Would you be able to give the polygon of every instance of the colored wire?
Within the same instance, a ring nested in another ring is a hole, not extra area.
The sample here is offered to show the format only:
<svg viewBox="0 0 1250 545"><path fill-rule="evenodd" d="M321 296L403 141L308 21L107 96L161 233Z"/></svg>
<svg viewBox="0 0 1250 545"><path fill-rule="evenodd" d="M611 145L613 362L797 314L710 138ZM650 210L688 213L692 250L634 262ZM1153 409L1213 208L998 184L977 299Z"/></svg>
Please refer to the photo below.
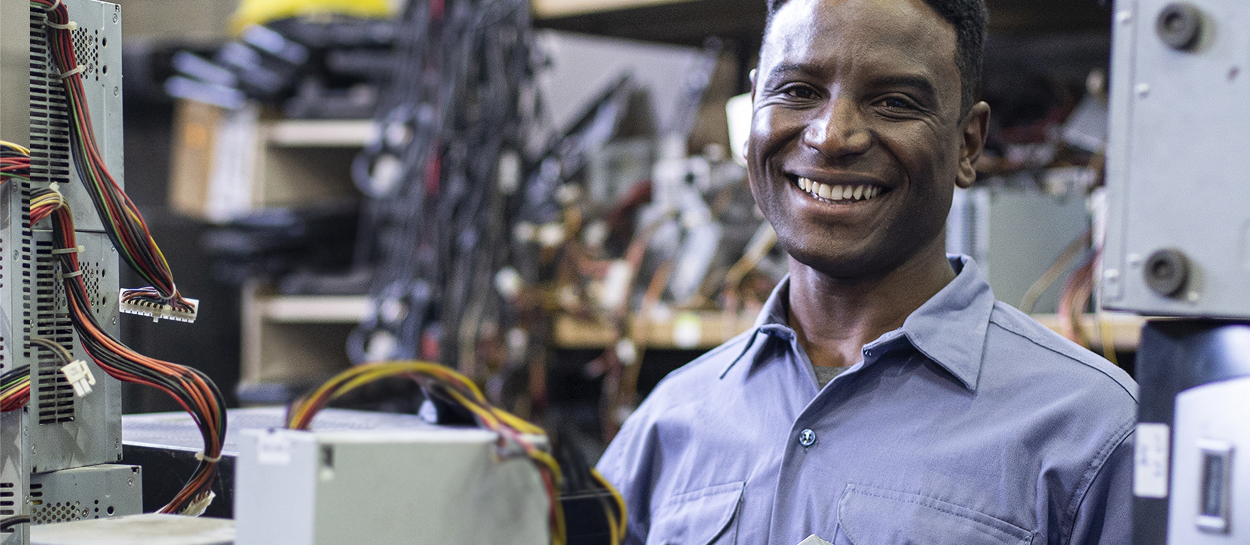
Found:
<svg viewBox="0 0 1250 545"><path fill-rule="evenodd" d="M29 181L30 171L30 150L17 144L5 141L0 141L0 184L9 178L16 178Z"/></svg>
<svg viewBox="0 0 1250 545"><path fill-rule="evenodd" d="M541 428L490 404L480 390L471 380L447 367L434 363L410 361L366 364L353 367L331 379L306 396L298 400L289 408L286 424L288 429L307 430L316 414L333 400L364 385L387 378L408 378L418 383L430 396L466 410L472 415L480 427L497 433L501 439L499 445L501 456L506 457L518 449L531 459L538 467L551 506L549 519L553 545L563 545L567 540L563 511L558 496L562 479L561 471L554 457L537 444L547 436Z"/></svg>
<svg viewBox="0 0 1250 545"><path fill-rule="evenodd" d="M224 401L219 390L206 375L196 369L151 358L137 353L107 333L96 321L83 279L76 252L55 253L60 266L71 319L83 349L102 370L119 380L151 386L164 391L189 413L200 429L204 447L198 466L184 487L160 512L171 514L200 515L212 499L211 486L215 478L225 436L227 422ZM56 249L77 249L72 214L69 206L63 204L52 211L53 235Z"/></svg>
<svg viewBox="0 0 1250 545"><path fill-rule="evenodd" d="M71 31L75 26L69 20L66 6L58 0L30 0L30 6L46 11L49 53L60 74L68 107L70 146L74 166L88 193L111 240L122 258L154 291L143 290L130 298L151 299L154 304L168 304L176 310L190 312L195 308L177 290L168 263L153 239L145 221L137 208L110 173L97 144L90 118L80 69L73 44Z"/></svg>

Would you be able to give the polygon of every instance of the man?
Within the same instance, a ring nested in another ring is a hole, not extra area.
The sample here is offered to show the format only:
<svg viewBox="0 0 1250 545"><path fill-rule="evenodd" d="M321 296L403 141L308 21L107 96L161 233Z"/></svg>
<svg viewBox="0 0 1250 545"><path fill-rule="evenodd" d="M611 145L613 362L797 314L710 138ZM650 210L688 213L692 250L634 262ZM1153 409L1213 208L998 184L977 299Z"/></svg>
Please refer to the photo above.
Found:
<svg viewBox="0 0 1250 545"><path fill-rule="evenodd" d="M776 288L754 328L667 377L626 423L597 466L628 500L629 544L795 544L812 535L837 545L1127 543L1136 385L1125 373L996 300L971 259L944 255L944 225L955 187L972 185L987 129L990 107L974 100L987 17L983 0L772 0L758 71L753 76L754 117L748 153L752 193L790 256L791 275Z"/></svg>

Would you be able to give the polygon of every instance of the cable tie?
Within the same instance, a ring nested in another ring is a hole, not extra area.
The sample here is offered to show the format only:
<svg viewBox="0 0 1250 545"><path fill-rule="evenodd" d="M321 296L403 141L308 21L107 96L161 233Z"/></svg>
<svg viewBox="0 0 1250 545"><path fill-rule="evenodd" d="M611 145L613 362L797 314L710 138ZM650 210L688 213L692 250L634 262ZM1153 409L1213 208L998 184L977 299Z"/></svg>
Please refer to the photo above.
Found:
<svg viewBox="0 0 1250 545"><path fill-rule="evenodd" d="M66 279L77 277L82 275L83 271L81 269L71 273L65 274L58 271L56 274L56 279L58 282L62 281Z"/></svg>
<svg viewBox="0 0 1250 545"><path fill-rule="evenodd" d="M62 82L66 79L82 72L85 70L85 66L80 65L75 68L67 72L62 73L59 78Z"/></svg>
<svg viewBox="0 0 1250 545"><path fill-rule="evenodd" d="M67 248L53 249L50 253L54 255L63 254L82 253L85 252L85 246L79 245L74 248Z"/></svg>
<svg viewBox="0 0 1250 545"><path fill-rule="evenodd" d="M56 29L73 31L78 29L79 27L77 23L73 21L70 21L65 24L61 24L55 23L49 20L46 14L44 16L44 22L46 26Z"/></svg>
<svg viewBox="0 0 1250 545"><path fill-rule="evenodd" d="M50 8L45 8L45 12L49 12L54 11L61 5L62 1L63 0L56 0L54 4L52 4Z"/></svg>
<svg viewBox="0 0 1250 545"><path fill-rule="evenodd" d="M220 462L223 456L211 457L208 456L202 451L195 453L195 458L198 460L210 463L216 463Z"/></svg>

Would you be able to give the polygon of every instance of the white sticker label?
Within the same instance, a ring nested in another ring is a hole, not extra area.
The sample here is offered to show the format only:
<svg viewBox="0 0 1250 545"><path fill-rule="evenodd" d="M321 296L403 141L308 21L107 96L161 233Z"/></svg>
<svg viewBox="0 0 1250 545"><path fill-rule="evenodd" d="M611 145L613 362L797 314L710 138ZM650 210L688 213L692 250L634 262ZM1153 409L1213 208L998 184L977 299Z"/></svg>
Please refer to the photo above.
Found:
<svg viewBox="0 0 1250 545"><path fill-rule="evenodd" d="M278 465L282 466L289 465L291 461L291 441L283 434L270 432L260 436L257 451L257 461L263 465Z"/></svg>
<svg viewBox="0 0 1250 545"><path fill-rule="evenodd" d="M1157 423L1139 423L1136 427L1134 477L1134 495L1143 498L1166 498L1168 494L1168 483L1170 448L1170 429L1168 425Z"/></svg>

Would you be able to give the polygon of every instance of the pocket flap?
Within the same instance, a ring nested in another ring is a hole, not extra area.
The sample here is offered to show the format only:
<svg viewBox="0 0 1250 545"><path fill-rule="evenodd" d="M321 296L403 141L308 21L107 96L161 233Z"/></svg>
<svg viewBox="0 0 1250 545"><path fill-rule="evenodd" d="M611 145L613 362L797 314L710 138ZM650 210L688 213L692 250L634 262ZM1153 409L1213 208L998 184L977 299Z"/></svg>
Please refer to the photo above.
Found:
<svg viewBox="0 0 1250 545"><path fill-rule="evenodd" d="M856 545L930 545L946 543L965 545L1028 545L1033 535L1028 531L998 519L967 508L925 496L854 484L849 484L844 490L838 509L838 522L846 538Z"/></svg>
<svg viewBox="0 0 1250 545"><path fill-rule="evenodd" d="M673 497L652 513L653 526L647 540L647 544L678 545L708 545L715 542L731 524L739 507L745 482L734 482L691 491Z"/></svg>

